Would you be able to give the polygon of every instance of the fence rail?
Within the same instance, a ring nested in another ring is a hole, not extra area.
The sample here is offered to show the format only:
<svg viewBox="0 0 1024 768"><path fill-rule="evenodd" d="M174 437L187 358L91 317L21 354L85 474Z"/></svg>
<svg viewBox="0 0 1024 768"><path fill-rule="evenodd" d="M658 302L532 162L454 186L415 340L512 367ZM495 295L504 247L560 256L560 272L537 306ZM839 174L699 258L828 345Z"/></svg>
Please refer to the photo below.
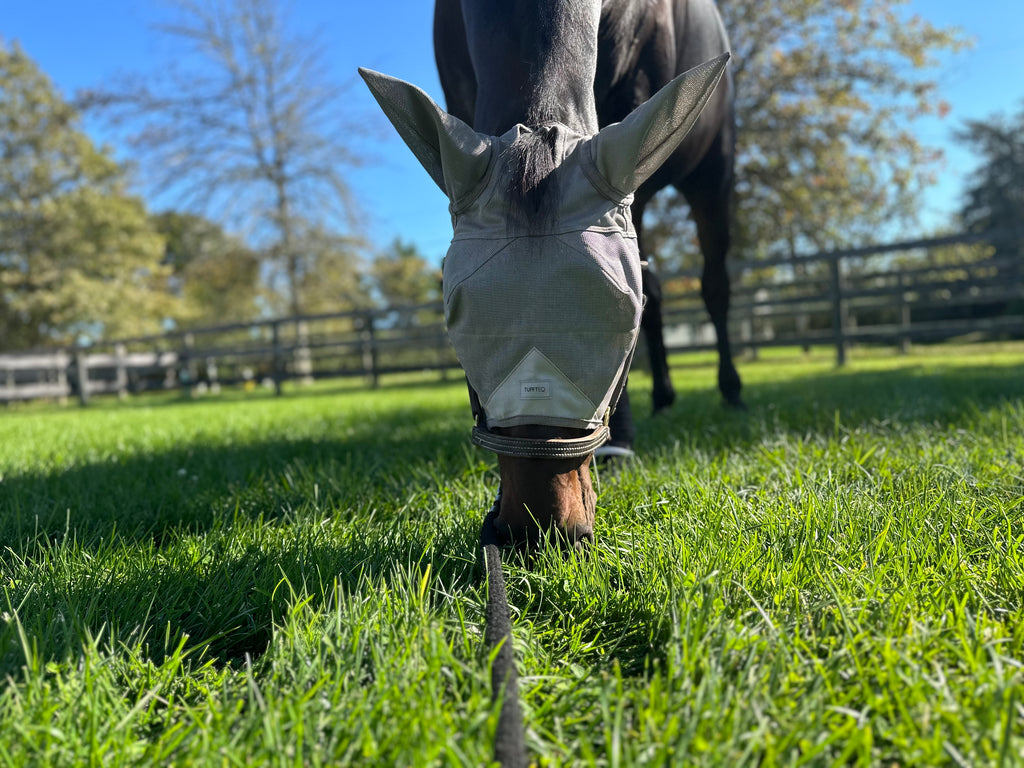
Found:
<svg viewBox="0 0 1024 768"><path fill-rule="evenodd" d="M759 262L742 262L731 264L732 298L729 329L734 348L756 354L760 347L831 344L841 365L850 343L890 343L905 351L914 341L943 339L966 334L1024 335L1024 249L1020 238L1003 235L958 235ZM93 396L180 388L190 394L227 385L268 386L280 393L283 383L335 377L360 377L373 387L387 374L433 370L443 377L460 366L446 337L441 303L421 305L303 316L201 328L161 335L102 342L91 347L0 354L0 401L78 397L84 404ZM714 335L701 300L696 270L661 275L667 350L674 353L715 348Z"/></svg>

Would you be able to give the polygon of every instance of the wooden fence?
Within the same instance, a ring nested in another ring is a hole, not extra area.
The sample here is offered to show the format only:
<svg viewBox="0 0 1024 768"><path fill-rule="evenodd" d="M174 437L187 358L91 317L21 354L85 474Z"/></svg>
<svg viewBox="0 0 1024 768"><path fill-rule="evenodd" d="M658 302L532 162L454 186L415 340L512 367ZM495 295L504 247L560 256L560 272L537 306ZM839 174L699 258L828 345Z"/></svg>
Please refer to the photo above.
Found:
<svg viewBox="0 0 1024 768"><path fill-rule="evenodd" d="M734 347L756 352L759 347L826 344L835 347L837 364L843 365L850 343L890 343L905 351L913 340L934 341L975 333L990 337L1024 334L1024 239L1005 233L983 235L969 234L917 240L789 258L733 264L730 332ZM715 348L714 334L699 296L699 271L661 275L666 289L663 309L667 347L671 353Z"/></svg>
<svg viewBox="0 0 1024 768"><path fill-rule="evenodd" d="M233 385L273 387L279 394L285 382L341 377L364 377L369 385L377 386L382 375L411 371L434 370L445 376L459 365L447 339L440 305L436 303L417 306L304 316L192 329L183 332L102 342L88 348L45 350L24 354L0 354L0 401L77 397L84 403L93 395L133 393L180 388L194 394Z"/></svg>
<svg viewBox="0 0 1024 768"><path fill-rule="evenodd" d="M791 258L730 265L733 286L730 331L735 349L756 353L760 347L787 345L834 345L838 365L845 363L847 346L857 343L893 344L904 350L915 340L937 340L970 334L987 337L1024 334L1024 254L1018 239L961 235ZM154 336L104 342L88 348L47 350L0 355L0 401L77 397L84 403L92 396L180 388L191 395L229 385L273 387L279 394L284 382L339 377L363 377L369 386L377 386L382 376L399 372L436 371L441 378L459 366L445 334L441 305L435 304L315 315L218 326ZM699 294L699 272L663 273L666 344L671 353L714 348L714 337Z"/></svg>

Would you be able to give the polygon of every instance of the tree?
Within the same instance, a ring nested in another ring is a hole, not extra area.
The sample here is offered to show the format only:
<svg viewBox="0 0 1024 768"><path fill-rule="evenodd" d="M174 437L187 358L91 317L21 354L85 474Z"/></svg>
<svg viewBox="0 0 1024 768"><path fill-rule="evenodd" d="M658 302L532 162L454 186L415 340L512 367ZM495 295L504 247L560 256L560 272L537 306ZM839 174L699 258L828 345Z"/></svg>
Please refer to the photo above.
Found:
<svg viewBox="0 0 1024 768"><path fill-rule="evenodd" d="M296 242L304 257L301 262L301 270L296 276L295 292L305 313L322 313L362 308L369 305L370 299L362 281L363 263L362 254L366 247L361 239L349 236L343 236L323 229L310 221L299 221L295 231Z"/></svg>
<svg viewBox="0 0 1024 768"><path fill-rule="evenodd" d="M259 314L261 306L260 255L237 238L228 234L216 223L194 214L167 211L152 217L154 227L166 240L163 263L172 269L172 290L185 301L188 322L198 325L252 320Z"/></svg>
<svg viewBox="0 0 1024 768"><path fill-rule="evenodd" d="M142 201L125 193L123 177L115 162L78 130L78 115L54 88L49 79L17 45L7 47L0 40L0 341L5 349L22 349L46 343L65 343L103 336L134 335L159 331L163 322L181 309L166 289L170 270L161 264L163 240L152 228Z"/></svg>
<svg viewBox="0 0 1024 768"><path fill-rule="evenodd" d="M1007 259L1008 264L1001 269L1000 278L1006 285L1019 285L1019 277L1024 267L1024 103L1015 116L995 115L985 120L968 122L956 136L968 144L981 155L982 162L968 181L960 214L963 225L970 231L991 233L995 256ZM1018 307L1023 303L1018 298L1012 305ZM998 309L1005 311L1005 306L1000 305Z"/></svg>
<svg viewBox="0 0 1024 768"><path fill-rule="evenodd" d="M439 298L440 276L436 269L431 269L414 244L396 239L389 248L376 256L371 267L371 274L373 285L385 306L413 305L426 303Z"/></svg>
<svg viewBox="0 0 1024 768"><path fill-rule="evenodd" d="M981 156L982 162L967 184L960 214L963 224L969 231L980 232L995 230L1014 233L1017 243L1024 239L1024 104L1016 116L996 115L984 120L967 122L964 128L957 133L957 138L971 146Z"/></svg>
<svg viewBox="0 0 1024 768"><path fill-rule="evenodd" d="M769 3L752 0L718 0L733 46L732 71L735 79L738 132L736 188L733 231L734 253L743 258L769 257L807 250L825 250L876 239L880 229L912 221L918 210L921 190L932 181L938 152L922 144L913 133L913 120L927 114L945 115L949 108L938 96L936 81L927 78L936 68L936 55L960 49L965 43L955 30L939 29L919 17L905 14L906 0L779 0ZM696 255L692 232L679 213L680 197L668 195L651 207L657 223L652 240L664 250L681 249Z"/></svg>
<svg viewBox="0 0 1024 768"><path fill-rule="evenodd" d="M185 205L224 221L244 220L269 260L269 270L282 276L288 310L295 315L309 309L302 304L302 277L311 273L310 254L303 249L303 231L337 232L341 221L352 220L352 197L340 169L355 162L344 141L355 129L343 117L342 89L328 82L323 72L322 51L315 41L289 33L278 0L179 0L172 5L178 18L159 28L176 44L175 62L148 80L128 79L112 89L82 93L82 101L110 118L113 126L124 130L155 191L175 192Z"/></svg>

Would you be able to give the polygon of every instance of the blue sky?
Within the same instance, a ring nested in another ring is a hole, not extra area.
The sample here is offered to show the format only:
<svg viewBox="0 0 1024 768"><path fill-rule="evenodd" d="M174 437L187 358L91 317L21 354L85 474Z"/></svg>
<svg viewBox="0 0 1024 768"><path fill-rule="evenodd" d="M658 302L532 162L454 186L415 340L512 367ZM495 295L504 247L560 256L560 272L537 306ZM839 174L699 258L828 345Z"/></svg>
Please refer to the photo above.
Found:
<svg viewBox="0 0 1024 768"><path fill-rule="evenodd" d="M446 200L383 119L361 81L356 82L356 67L365 66L412 81L443 103L434 63L431 38L432 0L393 0L386 2L339 0L332 2L292 1L293 28L303 33L316 32L324 44L332 74L341 82L350 81L351 115L373 121L374 137L359 143L373 157L367 165L350 173L350 180L359 189L367 236L382 246L397 236L415 242L427 257L437 261L444 254L451 234ZM916 13L941 26L959 25L975 42L974 48L954 56L939 75L941 94L953 107L946 119L921 123L919 135L927 143L942 147L947 154L939 185L926 196L925 224L943 223L957 207L964 177L976 163L972 155L956 145L951 132L963 121L1017 108L1024 98L1024 2L1020 0L911 0L907 12ZM143 0L0 0L0 38L19 41L66 95L81 87L96 86L118 72L146 72L165 59L166 45L150 26L166 12L158 2Z"/></svg>

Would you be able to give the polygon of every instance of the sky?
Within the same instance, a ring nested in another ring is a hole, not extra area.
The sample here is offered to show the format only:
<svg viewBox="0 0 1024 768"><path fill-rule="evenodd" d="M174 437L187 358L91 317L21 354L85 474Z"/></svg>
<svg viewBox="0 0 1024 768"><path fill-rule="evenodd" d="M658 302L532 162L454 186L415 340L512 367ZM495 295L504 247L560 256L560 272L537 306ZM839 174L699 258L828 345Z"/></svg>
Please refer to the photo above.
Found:
<svg viewBox="0 0 1024 768"><path fill-rule="evenodd" d="M292 28L303 34L315 33L323 44L330 73L339 83L352 83L347 91L351 117L370 122L371 133L357 145L370 157L364 166L349 172L348 179L358 191L365 234L381 247L398 238L414 242L428 259L439 262L447 248L452 231L445 198L384 119L356 73L357 66L368 67L415 83L443 105L443 97L434 64L431 34L432 0L332 0L292 0L290 8ZM939 26L959 26L974 42L974 47L949 58L938 75L940 94L953 108L943 120L931 119L919 125L919 139L946 151L938 185L927 193L922 221L925 227L945 224L958 207L965 177L976 164L976 157L956 143L953 133L964 121L1010 111L1024 103L1024 0L910 0L908 9ZM119 73L146 73L167 60L168 44L151 26L166 15L165 6L154 0L0 0L0 39L17 40L67 97L80 88L96 87ZM105 141L92 126L86 125L95 139Z"/></svg>

